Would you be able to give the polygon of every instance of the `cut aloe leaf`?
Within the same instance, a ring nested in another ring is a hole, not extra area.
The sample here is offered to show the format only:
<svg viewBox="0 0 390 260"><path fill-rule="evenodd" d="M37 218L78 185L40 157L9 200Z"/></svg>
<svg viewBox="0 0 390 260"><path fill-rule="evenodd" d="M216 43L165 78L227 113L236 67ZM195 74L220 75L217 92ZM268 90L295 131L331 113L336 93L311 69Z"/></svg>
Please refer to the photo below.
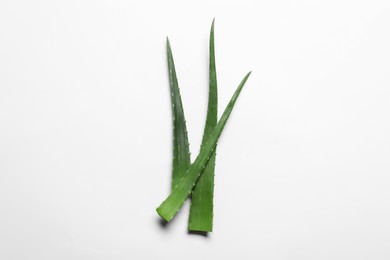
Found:
<svg viewBox="0 0 390 260"><path fill-rule="evenodd" d="M213 227L213 204L214 182L214 177L216 153L216 147L215 147L202 173L196 183L192 192L191 199L190 216L189 214L188 230L193 231L198 231L211 232ZM217 88L217 81L215 59L214 36L214 21L213 21L210 32L209 51L209 91L207 115L201 147L205 145L211 134L217 125L218 117L217 111L218 107Z"/></svg>
<svg viewBox="0 0 390 260"><path fill-rule="evenodd" d="M201 174L213 151L231 113L237 99L250 74L250 71L244 78L233 95L218 123L204 146L203 145L198 156L194 162L189 168L186 175L184 175L173 189L171 193L167 198L156 210L157 212L164 220L169 221L175 216L192 190L197 180Z"/></svg>
<svg viewBox="0 0 390 260"><path fill-rule="evenodd" d="M170 88L171 94L172 116L173 140L173 154L172 173L171 188L173 189L181 178L182 178L187 171L191 163L190 158L190 154L187 130L183 107L178 83L174 62L173 56L169 40L167 37L167 53L169 76Z"/></svg>

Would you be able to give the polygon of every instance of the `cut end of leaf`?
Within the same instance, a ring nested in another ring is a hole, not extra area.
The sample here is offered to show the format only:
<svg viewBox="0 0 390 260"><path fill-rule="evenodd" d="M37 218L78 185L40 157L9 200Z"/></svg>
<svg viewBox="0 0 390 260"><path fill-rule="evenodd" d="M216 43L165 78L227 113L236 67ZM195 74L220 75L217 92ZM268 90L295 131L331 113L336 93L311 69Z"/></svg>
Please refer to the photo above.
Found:
<svg viewBox="0 0 390 260"><path fill-rule="evenodd" d="M159 207L155 209L157 210L156 211L161 218L168 222L174 217L172 216L170 216L163 208Z"/></svg>
<svg viewBox="0 0 390 260"><path fill-rule="evenodd" d="M212 232L213 230L213 229L212 225L206 225L208 224L202 225L204 226L198 224L195 226L190 223L189 222L188 229L189 231L206 232Z"/></svg>

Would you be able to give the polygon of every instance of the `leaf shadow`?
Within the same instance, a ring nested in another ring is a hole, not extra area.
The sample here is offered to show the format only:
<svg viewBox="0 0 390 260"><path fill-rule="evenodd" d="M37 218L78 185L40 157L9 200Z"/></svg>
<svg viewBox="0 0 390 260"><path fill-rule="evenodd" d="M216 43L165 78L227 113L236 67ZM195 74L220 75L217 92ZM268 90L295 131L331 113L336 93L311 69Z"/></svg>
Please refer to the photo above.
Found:
<svg viewBox="0 0 390 260"><path fill-rule="evenodd" d="M209 237L209 232L203 231L194 231L188 230L188 232L187 232L189 235L193 235L202 237L207 238Z"/></svg>

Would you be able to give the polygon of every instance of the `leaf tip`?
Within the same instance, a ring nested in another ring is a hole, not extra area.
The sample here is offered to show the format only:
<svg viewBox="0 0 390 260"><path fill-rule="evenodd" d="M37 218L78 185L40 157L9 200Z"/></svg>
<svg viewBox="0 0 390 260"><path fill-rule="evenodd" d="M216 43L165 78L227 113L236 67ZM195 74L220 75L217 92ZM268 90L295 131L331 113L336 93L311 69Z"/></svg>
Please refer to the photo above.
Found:
<svg viewBox="0 0 390 260"><path fill-rule="evenodd" d="M214 30L215 18L215 16L212 21L211 30L212 33Z"/></svg>

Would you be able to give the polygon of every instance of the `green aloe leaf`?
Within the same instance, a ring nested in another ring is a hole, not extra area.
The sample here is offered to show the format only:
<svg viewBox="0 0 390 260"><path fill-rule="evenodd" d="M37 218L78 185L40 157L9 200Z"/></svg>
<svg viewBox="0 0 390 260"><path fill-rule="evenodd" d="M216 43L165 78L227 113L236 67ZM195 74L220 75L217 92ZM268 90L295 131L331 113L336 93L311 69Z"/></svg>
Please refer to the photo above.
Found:
<svg viewBox="0 0 390 260"><path fill-rule="evenodd" d="M169 221L175 216L192 190L197 180L201 174L213 151L231 113L238 97L250 74L250 71L241 82L232 97L214 130L205 145L201 149L199 154L193 164L189 168L186 175L184 175L173 189L170 195L161 204L156 210L157 212L164 220Z"/></svg>
<svg viewBox="0 0 390 260"><path fill-rule="evenodd" d="M197 181L192 192L191 199L191 203L188 227L189 231L198 231L211 232L213 225L213 204L214 182L214 177L216 153L216 147L215 147L201 175ZM204 146L215 128L217 124L218 118L217 78L215 60L214 35L214 19L210 31L209 54L209 91L207 115L201 146Z"/></svg>
<svg viewBox="0 0 390 260"><path fill-rule="evenodd" d="M173 189L181 178L182 178L187 171L191 163L189 146L186 123L184 113L180 92L175 68L173 56L169 40L167 37L167 54L169 75L170 89L171 93L172 115L173 137L173 152L172 175L171 188Z"/></svg>

